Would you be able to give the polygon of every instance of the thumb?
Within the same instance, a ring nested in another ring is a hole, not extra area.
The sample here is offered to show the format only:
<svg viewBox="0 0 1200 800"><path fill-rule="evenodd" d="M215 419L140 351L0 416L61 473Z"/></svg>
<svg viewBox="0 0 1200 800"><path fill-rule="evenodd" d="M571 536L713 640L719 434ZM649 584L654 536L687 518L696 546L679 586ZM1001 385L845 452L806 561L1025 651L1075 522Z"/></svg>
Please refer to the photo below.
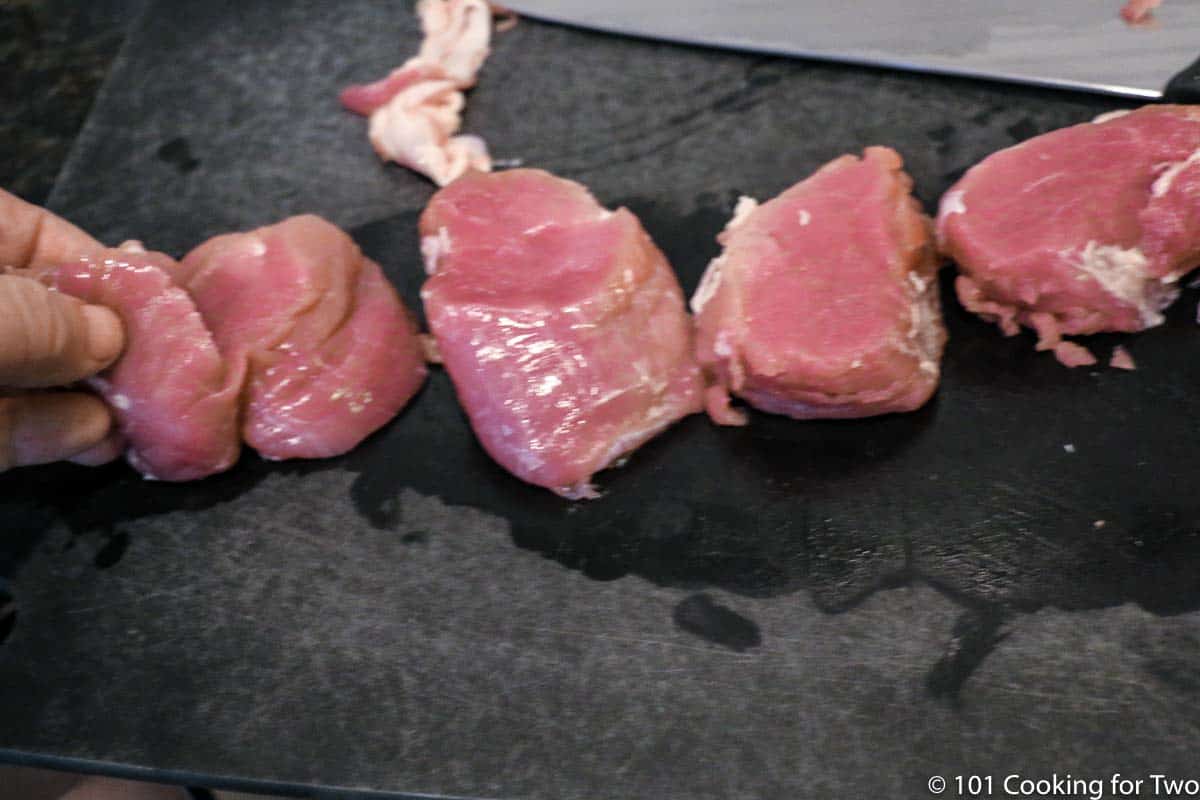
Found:
<svg viewBox="0 0 1200 800"><path fill-rule="evenodd" d="M116 359L124 345L124 333L120 319L108 308L86 304L74 298L51 290L29 277L9 274L0 276L0 386L15 388L48 387L65 385L92 375L108 366Z"/></svg>

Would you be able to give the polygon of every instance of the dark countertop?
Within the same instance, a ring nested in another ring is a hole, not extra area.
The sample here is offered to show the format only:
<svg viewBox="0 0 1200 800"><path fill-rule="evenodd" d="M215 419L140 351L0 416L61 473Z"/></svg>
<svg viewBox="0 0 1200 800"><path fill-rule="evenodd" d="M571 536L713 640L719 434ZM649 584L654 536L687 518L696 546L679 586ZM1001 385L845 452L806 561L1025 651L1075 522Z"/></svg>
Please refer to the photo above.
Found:
<svg viewBox="0 0 1200 800"><path fill-rule="evenodd" d="M132 21L144 6L144 0L91 0L82 3L69 0L17 0L0 4L0 186L33 203L44 203Z"/></svg>
<svg viewBox="0 0 1200 800"><path fill-rule="evenodd" d="M0 476L0 565L19 614L0 634L0 761L53 764L248 788L342 787L380 792L542 800L923 797L931 774L1193 775L1200 623L1200 498L1178 488L1195 482L1200 374L1192 289L1157 330L1098 342L1129 344L1140 371L1063 370L1025 336L1006 340L944 295L951 338L940 395L918 414L806 425L758 414L747 429L719 429L694 416L601 477L605 498L574 505L520 484L486 459L466 428L445 375L437 372L407 412L349 456L322 462L270 464L248 455L230 473L183 487L142 482L121 464L98 470L53 467ZM636 210L691 290L739 193L768 197L838 154L882 142L900 149L927 208L966 167L994 150L1122 104L1101 97L635 42L525 22L499 39L467 110L467 130L484 133L495 153L587 182L603 202ZM162 0L137 24L49 198L53 208L110 242L135 237L177 255L207 236L313 210L350 230L416 308L422 274L413 222L433 188L407 171L380 165L364 140L364 122L336 109L338 88L380 75L408 54L417 32L411 13L369 0Z"/></svg>

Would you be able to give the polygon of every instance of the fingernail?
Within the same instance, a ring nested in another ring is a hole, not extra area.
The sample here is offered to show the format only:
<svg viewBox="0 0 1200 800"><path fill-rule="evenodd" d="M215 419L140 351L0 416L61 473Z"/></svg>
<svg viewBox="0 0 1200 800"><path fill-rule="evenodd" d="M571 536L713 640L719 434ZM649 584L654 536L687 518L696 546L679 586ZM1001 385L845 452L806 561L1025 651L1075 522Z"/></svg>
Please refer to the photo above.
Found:
<svg viewBox="0 0 1200 800"><path fill-rule="evenodd" d="M106 364L116 359L124 346L124 332L120 318L111 310L105 307L96 305L87 305L82 309L88 328L88 344L89 354L96 360Z"/></svg>

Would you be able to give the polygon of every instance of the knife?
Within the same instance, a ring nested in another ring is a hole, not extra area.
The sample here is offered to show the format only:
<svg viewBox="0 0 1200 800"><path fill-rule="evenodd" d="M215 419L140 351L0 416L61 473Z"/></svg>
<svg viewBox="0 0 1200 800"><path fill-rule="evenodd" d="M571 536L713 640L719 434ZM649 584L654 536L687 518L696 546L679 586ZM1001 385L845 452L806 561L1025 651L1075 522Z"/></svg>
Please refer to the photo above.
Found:
<svg viewBox="0 0 1200 800"><path fill-rule="evenodd" d="M1200 103L1200 1L1166 0L1146 22L1132 26L1120 17L1121 0L755 0L683 0L666 4L650 0L506 0L505 6L533 18L614 33L682 43L1083 90L1142 99Z"/></svg>

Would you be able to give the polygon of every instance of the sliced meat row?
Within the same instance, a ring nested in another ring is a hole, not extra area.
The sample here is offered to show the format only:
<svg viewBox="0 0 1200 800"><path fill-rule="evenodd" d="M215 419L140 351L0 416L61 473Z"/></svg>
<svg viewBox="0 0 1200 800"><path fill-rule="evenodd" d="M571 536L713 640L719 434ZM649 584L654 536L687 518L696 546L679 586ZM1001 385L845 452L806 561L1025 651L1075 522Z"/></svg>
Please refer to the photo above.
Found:
<svg viewBox="0 0 1200 800"><path fill-rule="evenodd" d="M426 315L445 365L478 439L495 460L519 478L571 498L594 496L591 477L682 417L703 409L707 371L710 414L719 422L744 421L727 403L729 390L763 410L805 418L862 416L917 408L935 391L944 336L934 275L937 266L926 218L918 211L898 155L884 148L871 148L861 160L846 156L759 209L746 202L722 238L726 251L711 266L694 301L698 316L696 337L672 268L629 210L606 211L582 186L535 169L469 174L437 193L419 221L428 279L422 293Z"/></svg>
<svg viewBox="0 0 1200 800"><path fill-rule="evenodd" d="M763 205L744 197L719 240L723 246L691 300L696 318L689 318L675 273L631 211L606 209L583 186L542 171L469 172L435 194L420 219L421 249L429 276L421 295L438 350L479 441L497 462L521 479L570 498L595 496L592 477L680 419L705 408L717 423L744 424L731 395L759 409L803 419L860 416L914 410L936 391L945 339L937 292L938 249L897 152L872 146L861 157L842 156ZM115 408L130 445L130 461L149 476L192 479L230 466L242 439L269 458L322 457L347 451L391 418L417 390L426 375L417 328L381 272L340 230L315 217L297 217L271 227L211 239L180 262L128 247L44 273L42 279L61 290L118 309L130 331L130 350L94 384ZM956 288L962 303L1012 333L1027 325L1066 364L1091 363L1092 355L1063 335L1140 330L1159 323L1182 275L1200 263L1200 109L1164 106L1120 113L1033 139L984 159L943 197L936 225L937 244L960 265Z"/></svg>
<svg viewBox="0 0 1200 800"><path fill-rule="evenodd" d="M436 194L421 218L422 249L430 276L422 292L430 327L457 393L483 446L500 464L522 479L571 498L595 496L591 477L685 416L704 409L707 367L712 392L734 391L759 408L802 416L857 416L916 407L933 391L942 338L935 294L926 290L932 269L925 230L894 152L878 148L859 160L847 157L729 226L724 254L705 280L714 301L701 316L699 344L674 272L631 211L606 209L580 185L537 170L468 174ZM130 345L120 361L92 382L113 407L129 443L129 461L148 477L186 481L226 469L236 460L242 440L268 458L320 458L346 452L397 414L426 377L417 327L380 271L336 226L304 215L251 232L217 236L178 261L133 246L43 273L42 280L62 291L115 308L125 321ZM717 363L725 340L736 343L738 357ZM843 198L863 194L849 218ZM850 231L858 245L839 246ZM780 367L762 366L762 351Z"/></svg>
<svg viewBox="0 0 1200 800"><path fill-rule="evenodd" d="M1063 335L1140 330L1162 322L1162 310L1178 295L1178 279L1200 263L1200 108L1162 106L1115 114L1045 135L993 155L970 170L942 199L936 229L920 211L898 153L869 147L861 158L844 155L763 205L744 197L719 241L724 245L693 297L694 335L677 300L679 291L669 267L627 210L605 211L581 186L533 169L464 177L436 195L420 221L429 279L423 294L427 315L464 407L484 448L516 476L571 497L590 495L590 476L678 418L697 410L695 368L703 372L707 412L717 423L743 424L744 414L730 406L731 394L762 410L802 418L853 417L914 410L936 391L946 336L938 298L939 250L959 263L956 289L963 304L1013 334L1024 324L1065 364L1094 363L1092 354ZM1128 354L1118 352L1113 365L1133 368Z"/></svg>

